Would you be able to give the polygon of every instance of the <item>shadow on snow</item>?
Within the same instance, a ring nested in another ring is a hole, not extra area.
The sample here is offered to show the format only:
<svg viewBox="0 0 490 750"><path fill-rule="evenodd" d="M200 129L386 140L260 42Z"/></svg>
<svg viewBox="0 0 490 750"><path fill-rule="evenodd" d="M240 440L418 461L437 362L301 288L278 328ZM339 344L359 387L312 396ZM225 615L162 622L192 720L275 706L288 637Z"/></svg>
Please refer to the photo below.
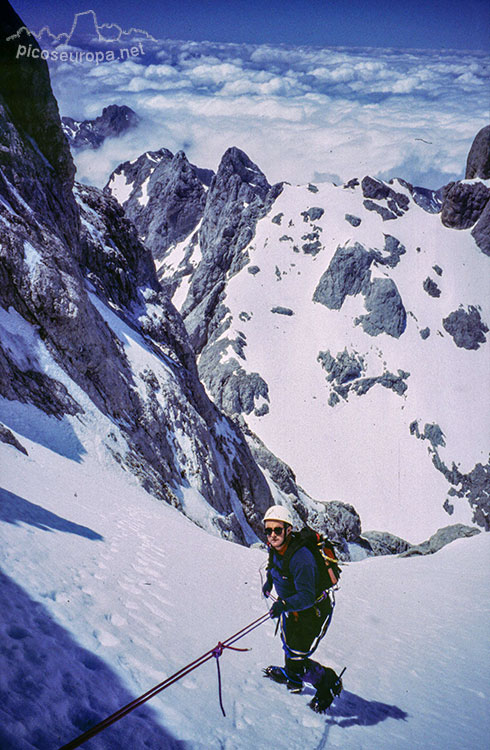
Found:
<svg viewBox="0 0 490 750"><path fill-rule="evenodd" d="M21 522L31 525L42 530L51 531L60 531L75 534L93 540L102 541L104 537L87 527L69 521L3 488L0 488L0 520L12 524L16 525Z"/></svg>
<svg viewBox="0 0 490 750"><path fill-rule="evenodd" d="M369 701L359 696L348 691L344 690L329 709L328 713L327 724L334 724L341 727L348 727L356 725L363 726L371 726L379 723L389 718L400 720L405 720L409 717L406 712L396 706L376 701Z"/></svg>
<svg viewBox="0 0 490 750"><path fill-rule="evenodd" d="M80 441L72 425L66 416L60 418L46 414L32 404L24 404L16 401L8 402L3 398L0 403L2 415L1 419L4 425L18 434L60 455L76 462L80 463L86 450Z"/></svg>
<svg viewBox="0 0 490 750"><path fill-rule="evenodd" d="M134 699L120 681L119 677L100 659L76 643L68 632L56 623L41 604L32 600L23 589L0 571L0 726L0 747L12 750L53 750L75 738ZM92 750L120 750L124 748L135 750L154 748L161 750L185 750L186 744L173 738L158 722L151 707L144 706L137 709L92 739L89 744Z"/></svg>

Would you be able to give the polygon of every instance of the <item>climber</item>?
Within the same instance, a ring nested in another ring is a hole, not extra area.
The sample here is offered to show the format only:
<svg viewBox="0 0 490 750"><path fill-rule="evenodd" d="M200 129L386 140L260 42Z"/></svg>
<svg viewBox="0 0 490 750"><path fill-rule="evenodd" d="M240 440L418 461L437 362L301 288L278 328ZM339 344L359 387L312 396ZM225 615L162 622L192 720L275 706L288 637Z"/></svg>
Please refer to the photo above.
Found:
<svg viewBox="0 0 490 750"><path fill-rule="evenodd" d="M268 599L274 586L278 598L272 605L270 612L272 618L280 618L281 635L285 657L285 667L271 666L264 669L265 676L277 682L285 684L291 692L301 692L304 682L312 684L317 690L309 705L315 712L323 713L342 689L341 680L334 671L309 658L325 633L334 607L328 592L322 585L319 567L314 554L301 540L301 535L292 531L293 521L288 508L276 505L269 508L264 517L264 524L269 550L269 561L266 580L261 591Z"/></svg>

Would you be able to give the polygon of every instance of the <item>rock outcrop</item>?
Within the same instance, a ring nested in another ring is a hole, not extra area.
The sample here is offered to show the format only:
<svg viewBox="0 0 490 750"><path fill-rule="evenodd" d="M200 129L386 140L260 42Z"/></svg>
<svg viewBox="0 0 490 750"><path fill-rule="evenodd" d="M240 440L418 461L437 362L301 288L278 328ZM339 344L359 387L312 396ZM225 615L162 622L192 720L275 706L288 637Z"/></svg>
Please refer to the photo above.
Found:
<svg viewBox="0 0 490 750"><path fill-rule="evenodd" d="M224 317L224 310L218 311L220 298L227 276L237 272L249 260L241 253L253 237L258 219L265 215L281 190L281 185L272 187L262 172L242 150L232 147L224 154L217 172L211 183L208 193L199 236L202 255L202 261L192 279L187 297L181 311L195 351L200 352L212 334L211 328L216 329Z"/></svg>
<svg viewBox="0 0 490 750"><path fill-rule="evenodd" d="M490 124L480 130L475 137L469 152L466 165L465 179L471 179L478 178L486 180L490 178Z"/></svg>
<svg viewBox="0 0 490 750"><path fill-rule="evenodd" d="M406 326L406 312L396 285L392 279L380 278L371 279L371 264L396 266L405 249L396 239L389 235L385 235L385 251L388 255L384 255L378 250L368 250L358 243L351 246L338 248L327 269L321 277L313 295L313 301L318 302L333 310L340 310L347 296L363 293L367 314L358 317L354 323L361 325L366 333L374 337L383 332L396 338L401 336Z"/></svg>
<svg viewBox="0 0 490 750"><path fill-rule="evenodd" d="M206 191L214 174L207 170L202 170L190 164L183 152L173 153L165 148L154 152L149 151L141 155L136 161L122 163L112 174L105 188L105 192L114 196L124 208L126 215L136 226L140 237L150 249L155 260L160 261L164 258L169 247L179 242L190 234L197 226L203 215L206 199Z"/></svg>
<svg viewBox="0 0 490 750"><path fill-rule="evenodd" d="M472 234L478 246L484 254L490 255L490 188L481 181L490 179L490 124L480 130L473 142L467 160L465 178L472 182L451 182L442 189L442 205L441 220L445 226L456 229L465 229L472 228Z"/></svg>
<svg viewBox="0 0 490 750"><path fill-rule="evenodd" d="M444 225L450 228L457 229L466 229L472 227L480 218L490 198L490 189L480 182L471 183L451 182L443 189L443 202L441 216L441 220Z"/></svg>
<svg viewBox="0 0 490 750"><path fill-rule="evenodd" d="M461 524L454 525L445 527L440 529L426 541L419 545L410 545L408 549L403 551L398 555L401 557L409 557L423 555L433 554L456 539L470 537L475 535L481 533L479 529Z"/></svg>
<svg viewBox="0 0 490 750"><path fill-rule="evenodd" d="M78 121L68 116L62 117L62 123L63 131L69 143L70 147L76 150L87 148L95 150L99 148L107 138L117 137L136 127L141 120L138 116L130 107L113 104L104 108L101 115L92 120Z"/></svg>
<svg viewBox="0 0 490 750"><path fill-rule="evenodd" d="M470 350L475 350L486 342L486 333L488 333L488 326L482 321L480 311L471 305L468 310L461 308L449 314L443 321L443 325L446 331L452 336L455 343L458 347L464 348Z"/></svg>
<svg viewBox="0 0 490 750"><path fill-rule="evenodd" d="M490 199L486 205L481 214L471 233L474 238L476 243L483 253L490 256Z"/></svg>

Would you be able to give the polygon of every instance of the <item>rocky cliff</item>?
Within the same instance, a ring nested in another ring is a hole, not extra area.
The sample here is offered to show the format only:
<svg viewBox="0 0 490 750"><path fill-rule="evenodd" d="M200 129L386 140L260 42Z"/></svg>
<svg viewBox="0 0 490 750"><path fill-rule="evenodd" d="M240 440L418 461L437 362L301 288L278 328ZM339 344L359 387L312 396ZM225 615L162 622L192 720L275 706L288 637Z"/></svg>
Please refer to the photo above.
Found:
<svg viewBox="0 0 490 750"><path fill-rule="evenodd" d="M239 430L211 404L199 380L194 357L182 320L159 284L152 259L117 202L95 189L73 184L74 169L44 60L16 59L5 41L0 51L6 72L0 83L0 280L2 344L0 355L1 380L0 393L6 407L9 402L29 404L76 429L77 419L84 421L93 410L108 418L114 428L102 439L106 452L137 476L150 493L175 505L204 526L206 514L194 515L184 499L193 491L208 506L211 528L241 542L252 539L251 528L260 531L260 516L271 501L270 489ZM9 6L3 18L2 40L23 24Z"/></svg>
<svg viewBox="0 0 490 750"><path fill-rule="evenodd" d="M467 160L465 176L465 181L453 182L443 188L443 199L441 219L445 226L457 229L471 229L476 243L485 254L490 255L490 187L481 180L490 180L490 125L481 129L476 136L470 149Z"/></svg>

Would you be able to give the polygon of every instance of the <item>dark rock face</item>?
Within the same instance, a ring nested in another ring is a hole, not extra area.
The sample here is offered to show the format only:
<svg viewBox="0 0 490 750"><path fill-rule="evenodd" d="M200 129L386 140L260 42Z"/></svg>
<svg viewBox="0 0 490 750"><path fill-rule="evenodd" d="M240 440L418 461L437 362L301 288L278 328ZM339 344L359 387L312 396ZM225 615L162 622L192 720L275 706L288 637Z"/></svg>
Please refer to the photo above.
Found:
<svg viewBox="0 0 490 750"><path fill-rule="evenodd" d="M418 422L416 420L410 424L410 433L419 439L424 440L428 440L431 444L433 449L435 449L439 446L446 446L443 433L439 425L435 423L430 424L426 423L424 426L424 430L421 434Z"/></svg>
<svg viewBox="0 0 490 750"><path fill-rule="evenodd" d="M377 212L381 216L384 221L394 220L398 218L398 214L388 208L384 206L381 206L373 200L368 199L363 201L363 205L367 210Z"/></svg>
<svg viewBox="0 0 490 750"><path fill-rule="evenodd" d="M271 188L265 176L245 153L234 147L225 153L207 194L206 203L199 235L202 254L202 260L193 277L187 298L182 308L182 314L196 352L200 352L209 338L208 325L201 326L203 319L209 322L217 310L226 275L235 273L249 261L240 253L254 236L257 220L265 215L282 189L280 185Z"/></svg>
<svg viewBox="0 0 490 750"><path fill-rule="evenodd" d="M372 336L376 336L383 332L398 339L406 329L406 311L395 283L390 278L375 278L371 283L365 295L365 305L369 314L361 316L355 320L355 324L360 324L366 333Z"/></svg>
<svg viewBox="0 0 490 750"><path fill-rule="evenodd" d="M139 118L133 110L125 105L121 106L114 104L104 108L101 115L92 120L78 121L66 116L62 117L62 128L71 148L78 149L87 148L98 149L107 138L116 137L137 126Z"/></svg>
<svg viewBox="0 0 490 750"><path fill-rule="evenodd" d="M100 294L120 308L128 308L138 300L137 289L141 286L147 286L157 291L159 287L151 254L139 241L134 227L126 217L123 210L116 201L95 188L77 184L76 191L79 201L79 208L84 221L81 234L81 263ZM89 226L96 228L100 242L95 241Z"/></svg>
<svg viewBox="0 0 490 750"><path fill-rule="evenodd" d="M271 308L271 312L274 313L283 315L290 316L294 315L294 311L292 309L280 306L276 306L276 307Z"/></svg>
<svg viewBox="0 0 490 750"><path fill-rule="evenodd" d="M344 351L337 354L336 359L331 355L330 351L320 352L317 359L321 362L322 366L328 374L327 380L341 386L359 378L365 370L365 366L363 358L355 353L349 354L346 348Z"/></svg>
<svg viewBox="0 0 490 750"><path fill-rule="evenodd" d="M25 455L28 455L28 452L25 447L21 444L10 430L4 425L0 423L0 441L7 444L12 446L21 452Z"/></svg>
<svg viewBox="0 0 490 750"><path fill-rule="evenodd" d="M361 535L361 520L355 508L350 504L338 501L331 501L325 504L324 502L322 511L314 512L310 513L308 517L308 524L313 528L323 534L332 541L343 546L345 542L354 542L358 540Z"/></svg>
<svg viewBox="0 0 490 750"><path fill-rule="evenodd" d="M362 532L362 538L368 542L370 549L375 556L384 555L396 555L405 552L411 548L410 543L388 532L372 531Z"/></svg>
<svg viewBox="0 0 490 750"><path fill-rule="evenodd" d="M480 345L486 342L486 334L489 330L487 325L482 321L480 313L474 306L469 306L467 311L461 308L451 313L447 318L443 319L443 325L446 331L452 336L455 343L458 347L470 350L474 350L478 349Z"/></svg>
<svg viewBox="0 0 490 750"><path fill-rule="evenodd" d="M439 446L445 447L444 436L441 427L436 424L426 424L421 434L417 421L410 423L410 433L419 439L428 440L431 445L428 452L432 454L432 462L435 468L443 474L448 482L452 485L448 492L448 497L442 506L450 516L454 511L454 507L449 497L465 499L473 510L473 522L486 530L490 530L490 462L485 465L477 463L471 471L465 474L461 472L454 462L450 470L439 455L438 450Z"/></svg>
<svg viewBox="0 0 490 750"><path fill-rule="evenodd" d="M371 279L370 267L373 262L380 265L396 266L405 249L398 240L390 235L385 235L385 251L388 255L384 255L378 250L367 250L357 242L352 246L338 248L327 269L322 276L313 296L313 300L333 309L340 309L348 295L363 294L368 314L358 317L354 323L360 324L368 335L376 336L383 332L398 338L406 329L406 312L396 285L391 279L383 278Z"/></svg>
<svg viewBox="0 0 490 750"><path fill-rule="evenodd" d="M377 212L382 216L383 220L391 220L403 215L409 206L409 199L405 194L395 191L383 182L372 177L366 176L362 181L361 186L364 198L364 207L368 210ZM375 201L386 201L386 205L380 205Z"/></svg>
<svg viewBox="0 0 490 750"><path fill-rule="evenodd" d="M235 416L242 413L249 414L254 412L258 417L268 412L268 405L264 403L259 413L254 404L257 398L269 401L268 385L257 372L248 373L244 370L236 358L228 359L224 365L216 366L216 359L219 351L225 349L229 341L225 339L217 345L211 346L203 351L199 365L199 372L209 391L214 395L215 404L228 415Z"/></svg>
<svg viewBox="0 0 490 750"><path fill-rule="evenodd" d="M345 214L345 220L349 222L352 226L357 227L361 224L362 219L351 214Z"/></svg>
<svg viewBox="0 0 490 750"><path fill-rule="evenodd" d="M477 534L481 533L479 529L461 524L454 525L445 527L440 529L425 542L419 545L412 545L405 551L401 552L400 557L409 557L413 556L433 554L443 548L443 547L459 538L471 537Z"/></svg>
<svg viewBox="0 0 490 750"><path fill-rule="evenodd" d="M466 179L472 179L477 178L486 179L490 179L490 125L487 125L479 131L474 140L470 149L467 160L465 176Z"/></svg>
<svg viewBox="0 0 490 750"><path fill-rule="evenodd" d="M443 188L443 200L441 216L441 220L444 225L450 228L459 229L464 229L472 227L479 219L490 198L490 190L482 183L467 184L458 182L451 182Z"/></svg>
<svg viewBox="0 0 490 750"><path fill-rule="evenodd" d="M319 220L324 214L324 209L320 207L312 207L302 213L303 218L304 222L311 222Z"/></svg>
<svg viewBox="0 0 490 750"><path fill-rule="evenodd" d="M476 243L483 253L490 256L490 201L488 201L471 233L474 238Z"/></svg>
<svg viewBox="0 0 490 750"><path fill-rule="evenodd" d="M313 300L322 304L331 309L340 309L348 295L355 295L360 293L370 278L369 269L373 260L373 255L357 242L352 246L338 248L333 257L327 270L322 276L313 296Z"/></svg>
<svg viewBox="0 0 490 750"><path fill-rule="evenodd" d="M169 247L187 237L196 227L202 217L206 200L205 185L208 184L209 174L204 170L200 170L189 163L184 153L180 152L174 155L165 148L155 152L147 152L139 157L135 162L124 162L112 174L105 188L105 192L115 195L122 204L127 216L137 227L139 235L150 249L154 258L160 260L164 258ZM128 194L123 201L116 189L117 181L125 179L128 186Z"/></svg>
<svg viewBox="0 0 490 750"><path fill-rule="evenodd" d="M406 253L406 249L404 245L402 245L398 239L385 233L385 245L383 251L375 250L371 251L376 264L393 268L397 266L400 261L402 255ZM382 254L386 252L386 256Z"/></svg>
<svg viewBox="0 0 490 750"><path fill-rule="evenodd" d="M438 286L436 282L429 277L427 277L423 283L423 287L426 292L432 297L437 298L441 296L441 291Z"/></svg>
<svg viewBox="0 0 490 750"><path fill-rule="evenodd" d="M434 190L429 189L412 185L405 180L399 179L398 181L409 190L415 203L424 210L429 213L440 213L442 206L442 189Z"/></svg>
<svg viewBox="0 0 490 750"><path fill-rule="evenodd" d="M16 400L22 403L30 403L43 411L48 415L60 418L65 414L75 415L83 413L83 409L72 398L63 384L40 371L33 366L27 369L20 368L6 349L0 346L0 394L10 400Z"/></svg>
<svg viewBox="0 0 490 750"><path fill-rule="evenodd" d="M71 193L75 169L68 146L62 132L58 107L51 91L46 61L27 56L15 58L16 46L14 41L7 41L7 37L16 33L23 23L7 1L2 7L2 31L0 41L0 66L2 70L0 85L0 165L2 169L0 176L0 190L7 191L6 183L16 186L17 194L9 188L9 204L21 213L25 208L19 201L19 195L32 209L43 224L49 224L50 229L73 243L77 234L77 212ZM47 186L48 190L40 189L40 183ZM33 47L38 48L37 42L32 38ZM19 159L24 162L21 169ZM26 91L31 92L27 98Z"/></svg>
<svg viewBox="0 0 490 750"><path fill-rule="evenodd" d="M490 463L484 464L478 463L468 474L463 474L453 465L451 472L443 463L437 460L435 455L433 460L436 467L444 473L446 477L454 486L449 490L448 495L452 498L465 498L473 509L473 522L488 531L490 530Z"/></svg>
<svg viewBox="0 0 490 750"><path fill-rule="evenodd" d="M381 555L388 555L395 554L401 557L406 557L433 554L456 539L470 537L475 535L481 533L479 529L461 524L454 524L440 529L426 541L418 545L413 545L402 539L392 534L386 532L370 531L362 533L362 539L368 543L370 551L376 556Z"/></svg>
<svg viewBox="0 0 490 750"><path fill-rule="evenodd" d="M247 438L252 454L259 465L268 472L276 485L285 493L291 497L293 506L304 522L306 519L306 512L304 507L300 501L294 473L290 467L283 461L273 454L257 436L250 429L241 415L237 415L236 421Z"/></svg>

